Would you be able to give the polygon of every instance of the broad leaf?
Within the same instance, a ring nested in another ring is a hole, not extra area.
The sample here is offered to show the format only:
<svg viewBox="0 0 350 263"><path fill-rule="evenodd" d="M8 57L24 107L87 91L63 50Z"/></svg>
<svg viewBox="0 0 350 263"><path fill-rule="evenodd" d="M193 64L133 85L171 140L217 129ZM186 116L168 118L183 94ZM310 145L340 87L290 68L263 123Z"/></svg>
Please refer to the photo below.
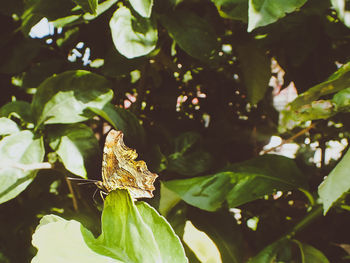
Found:
<svg viewBox="0 0 350 263"><path fill-rule="evenodd" d="M146 57L139 57L131 59L129 59L119 53L120 52L115 52L114 46L113 49L108 50L104 61L104 65L101 68L102 73L107 76L115 78L118 77L122 76L129 75L131 71L142 68L142 67L145 63L147 61Z"/></svg>
<svg viewBox="0 0 350 263"><path fill-rule="evenodd" d="M3 117L11 118L13 116L22 120L25 122L29 123L33 122L33 119L31 110L31 106L28 102L22 101L14 101L6 104L0 108L0 116Z"/></svg>
<svg viewBox="0 0 350 263"><path fill-rule="evenodd" d="M249 0L249 11L248 18L249 16L248 25L248 33L256 28L270 24L285 16L288 12L289 13L293 12L304 5L308 0Z"/></svg>
<svg viewBox="0 0 350 263"><path fill-rule="evenodd" d="M184 232L183 239L186 244L193 252L200 261L201 262L222 262L220 252L215 244L205 232L201 231L194 226L191 221L186 221Z"/></svg>
<svg viewBox="0 0 350 263"><path fill-rule="evenodd" d="M201 137L198 133L192 132L186 132L175 138L174 143L175 148L173 153L168 156L168 161L167 170L176 172L177 173L185 175L195 175L203 172L209 169L212 164L212 158L211 154L207 152L200 149L196 149L194 145Z"/></svg>
<svg viewBox="0 0 350 263"><path fill-rule="evenodd" d="M14 43L12 42L7 43L7 45L3 46L0 51L1 61L0 69L0 73L4 73L9 74L19 73L23 71L31 64L33 60L38 54L40 50L40 45L35 41L31 39L23 39ZM0 41L4 43L4 40Z"/></svg>
<svg viewBox="0 0 350 263"><path fill-rule="evenodd" d="M0 136L12 134L17 132L21 130L19 128L18 126L15 122L10 119L2 117L0 117Z"/></svg>
<svg viewBox="0 0 350 263"><path fill-rule="evenodd" d="M172 191L171 191L165 186L163 182L161 182L160 187L160 192L159 211L163 216L167 216L167 215L170 211L181 199L177 194Z"/></svg>
<svg viewBox="0 0 350 263"><path fill-rule="evenodd" d="M25 7L23 13L21 17L22 22L22 26L21 28L24 34L28 34L33 26L39 22L44 16L50 21L56 20L56 19L72 15L72 10L74 7L74 3L70 0L62 0L58 1L54 0L33 0L25 2Z"/></svg>
<svg viewBox="0 0 350 263"><path fill-rule="evenodd" d="M318 191L320 197L323 203L324 213L325 214L327 213L331 206L345 194L349 191L350 187L349 173L350 165L350 151L348 151L337 165L331 172L325 180L320 184Z"/></svg>
<svg viewBox="0 0 350 263"><path fill-rule="evenodd" d="M329 263L329 261L326 257L322 252L315 248L310 245L297 241L296 243L297 243L299 247L302 260L303 263L313 262L322 263Z"/></svg>
<svg viewBox="0 0 350 263"><path fill-rule="evenodd" d="M152 20L140 17L136 17L132 15L130 10L125 7L120 7L113 15L109 23L111 31L114 44L117 50L123 55L128 58L133 58L143 56L149 54L156 46L158 38L158 32L156 26Z"/></svg>
<svg viewBox="0 0 350 263"><path fill-rule="evenodd" d="M37 118L36 125L39 126L42 124L67 123L72 123L84 121L92 117L92 113L88 111L88 107L92 107L101 109L113 98L113 92L110 88L110 83L104 78L96 74L81 70L76 71L69 71L56 75L45 80L39 87L32 101L32 107L33 113Z"/></svg>
<svg viewBox="0 0 350 263"><path fill-rule="evenodd" d="M297 240L281 239L269 245L259 252L255 257L250 259L247 263L254 263L277 262L297 262L306 263L310 262L325 263L329 263L328 259L327 259L322 252L307 244L301 242ZM298 250L295 249L295 243L298 247Z"/></svg>
<svg viewBox="0 0 350 263"><path fill-rule="evenodd" d="M74 220L69 221L54 215L47 215L42 218L33 235L32 240L32 245L38 249L36 256L32 259L31 263L39 263L50 262L54 263L71 262L100 263L108 262L115 263L121 263L121 261L115 260L109 257L97 253L91 250L85 242L82 232L83 226L78 222ZM84 229L85 235L88 233L92 235L88 230ZM54 237L56 238L49 238Z"/></svg>
<svg viewBox="0 0 350 263"><path fill-rule="evenodd" d="M216 38L216 34L212 26L204 19L194 13L188 11L182 10L178 10L161 16L161 22L166 29L167 29L169 34L184 51L190 55L202 61L207 62L216 58L216 54L218 47L218 43Z"/></svg>
<svg viewBox="0 0 350 263"><path fill-rule="evenodd" d="M0 142L0 203L5 202L17 196L30 184L38 171L25 169L25 165L29 165L35 163L40 163L43 159L45 151L42 138L35 139L32 132L26 130L4 137Z"/></svg>
<svg viewBox="0 0 350 263"><path fill-rule="evenodd" d="M252 201L279 190L285 191L305 187L305 179L295 164L293 160L282 156L272 155L266 155L241 163L235 164L229 167L222 172L212 175L164 182L165 186L179 195L187 203L207 211L214 211L220 208L226 200L230 208L233 208L246 203Z"/></svg>
<svg viewBox="0 0 350 263"><path fill-rule="evenodd" d="M98 4L98 0L73 0L77 5L81 6L84 11L95 15L96 13L97 6Z"/></svg>
<svg viewBox="0 0 350 263"><path fill-rule="evenodd" d="M145 140L145 132L143 127L137 117L130 111L123 108L113 106L112 104L108 103L102 109L94 108L89 109L102 117L110 123L115 129L120 130L125 134L126 141L132 142L132 145L137 145L144 146Z"/></svg>
<svg viewBox="0 0 350 263"><path fill-rule="evenodd" d="M283 250L290 246L290 241L285 239L283 239L275 242L269 245L259 252L255 257L250 259L247 263L257 263L276 262L280 262L280 254L283 253Z"/></svg>
<svg viewBox="0 0 350 263"><path fill-rule="evenodd" d="M348 27L350 27L350 11L347 4L347 0L331 0L331 5L332 3L333 7L337 12L337 14L340 20Z"/></svg>
<svg viewBox="0 0 350 263"><path fill-rule="evenodd" d="M222 17L231 19L240 20L244 22L248 22L248 0L212 0L212 1L216 6L219 12Z"/></svg>
<svg viewBox="0 0 350 263"><path fill-rule="evenodd" d="M67 170L76 175L86 178L86 166L88 162L89 157L91 157L98 152L98 143L91 129L87 126L83 124L74 124L70 125L63 125L55 127L52 129L50 129L48 135L50 147L59 155L62 160L63 164Z"/></svg>
<svg viewBox="0 0 350 263"><path fill-rule="evenodd" d="M142 16L146 18L149 18L151 15L153 3L153 0L129 0L130 3L135 11L136 11Z"/></svg>
<svg viewBox="0 0 350 263"><path fill-rule="evenodd" d="M350 63L347 63L330 76L327 80L311 88L305 92L299 95L290 105L292 110L298 110L302 106L310 103L318 99L323 96L334 93L347 88L350 86Z"/></svg>
<svg viewBox="0 0 350 263"><path fill-rule="evenodd" d="M130 196L126 190L118 190L110 193L106 198L104 208L102 215L102 233L97 239L85 228L75 221L69 221L53 216L45 216L38 227L33 236L33 245L38 248L38 252L32 262L62 262L61 258L65 262L141 262L187 262L181 242L164 218L157 214L155 210L143 202L139 202L135 205ZM55 239L47 239L47 236L55 236Z"/></svg>
<svg viewBox="0 0 350 263"><path fill-rule="evenodd" d="M223 262L239 263L244 262L243 257L245 253L244 247L244 243L240 227L237 223L232 214L228 211L216 213L210 213L203 211L199 211L195 216L191 216L192 223L200 230L205 232L215 244L215 246L219 249L221 258Z"/></svg>
<svg viewBox="0 0 350 263"><path fill-rule="evenodd" d="M238 51L240 63L242 69L244 81L247 90L247 94L249 102L253 104L257 104L261 100L262 100L267 90L269 85L269 81L271 76L270 61L266 54L266 52L253 44L254 43L247 43L243 46L239 46Z"/></svg>
<svg viewBox="0 0 350 263"><path fill-rule="evenodd" d="M107 0L99 4L98 5L96 9L96 15L92 15L88 13L85 13L83 17L86 20L92 20L94 19L105 12L106 11L118 1L119 0Z"/></svg>

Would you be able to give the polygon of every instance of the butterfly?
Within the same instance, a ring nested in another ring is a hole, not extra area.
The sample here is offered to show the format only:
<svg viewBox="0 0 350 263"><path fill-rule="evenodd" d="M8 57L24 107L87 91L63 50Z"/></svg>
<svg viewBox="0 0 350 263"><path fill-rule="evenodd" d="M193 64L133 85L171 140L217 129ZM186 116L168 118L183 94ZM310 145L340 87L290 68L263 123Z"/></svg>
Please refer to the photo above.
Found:
<svg viewBox="0 0 350 263"><path fill-rule="evenodd" d="M102 171L102 181L95 182L96 186L106 193L108 193L116 189L128 189L132 198L134 199L141 198L152 198L155 188L153 184L158 175L149 171L146 164L143 160L135 161L138 155L136 151L126 146L123 140L123 134L121 131L111 130L107 135L103 152Z"/></svg>

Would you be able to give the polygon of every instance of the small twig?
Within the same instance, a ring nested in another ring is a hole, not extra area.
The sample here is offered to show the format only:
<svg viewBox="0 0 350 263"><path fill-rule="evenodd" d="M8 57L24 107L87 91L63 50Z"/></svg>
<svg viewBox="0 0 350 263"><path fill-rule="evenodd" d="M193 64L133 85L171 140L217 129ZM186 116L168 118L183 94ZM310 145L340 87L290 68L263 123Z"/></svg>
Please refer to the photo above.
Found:
<svg viewBox="0 0 350 263"><path fill-rule="evenodd" d="M72 200L74 209L76 211L78 211L78 204L74 191L72 186L71 181L66 175L65 178L65 179L68 186L68 188L72 196Z"/></svg>
<svg viewBox="0 0 350 263"><path fill-rule="evenodd" d="M39 163L25 164L13 162L8 162L4 163L0 163L0 170L2 169L11 168L20 169L24 171L35 170L49 169L53 169L53 165L51 163L47 162Z"/></svg>
<svg viewBox="0 0 350 263"><path fill-rule="evenodd" d="M278 145L267 150L262 151L261 155L263 155L269 152L276 150L278 148L279 148L285 144L295 140L298 137L304 134L317 125L315 124L313 124L308 127L300 131L296 134L285 140L281 140L283 141Z"/></svg>

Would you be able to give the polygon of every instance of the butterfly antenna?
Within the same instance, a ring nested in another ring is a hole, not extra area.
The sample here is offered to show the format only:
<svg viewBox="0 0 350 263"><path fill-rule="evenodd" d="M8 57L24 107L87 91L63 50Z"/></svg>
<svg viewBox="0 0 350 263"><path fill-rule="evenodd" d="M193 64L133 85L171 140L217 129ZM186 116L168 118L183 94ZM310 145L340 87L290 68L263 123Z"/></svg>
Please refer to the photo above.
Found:
<svg viewBox="0 0 350 263"><path fill-rule="evenodd" d="M77 181L92 182L94 183L99 181L98 180L90 179L79 178L67 177L69 180L76 181Z"/></svg>
<svg viewBox="0 0 350 263"><path fill-rule="evenodd" d="M95 198L96 196L96 194L99 189L97 187L96 190L94 192L93 197L92 197L95 204L98 205L98 203Z"/></svg>

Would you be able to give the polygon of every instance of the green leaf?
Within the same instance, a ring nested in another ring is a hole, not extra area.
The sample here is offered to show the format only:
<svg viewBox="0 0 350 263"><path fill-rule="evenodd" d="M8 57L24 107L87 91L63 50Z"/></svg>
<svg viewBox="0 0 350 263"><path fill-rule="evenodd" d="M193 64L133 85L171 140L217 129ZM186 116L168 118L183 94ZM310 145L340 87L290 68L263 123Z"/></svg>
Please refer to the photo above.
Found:
<svg viewBox="0 0 350 263"><path fill-rule="evenodd" d="M248 22L248 0L212 0L212 1L216 6L219 12L219 13L222 17L231 19L240 20L244 22Z"/></svg>
<svg viewBox="0 0 350 263"><path fill-rule="evenodd" d="M326 257L322 252L315 248L309 245L295 240L299 247L302 260L303 263L313 262L322 263L329 263L328 259Z"/></svg>
<svg viewBox="0 0 350 263"><path fill-rule="evenodd" d="M102 215L102 233L96 240L92 233L75 221L67 221L56 216L46 216L42 219L33 236L33 245L38 248L38 252L32 262L38 263L43 262L138 262L160 262L187 262L181 242L165 219L161 216L151 207L145 203L139 202L135 205L127 191L128 190L117 190L110 193L106 198L104 208ZM50 236L55 236L55 239L47 238Z"/></svg>
<svg viewBox="0 0 350 263"><path fill-rule="evenodd" d="M324 214L326 214L332 205L344 195L350 188L350 181L348 178L350 166L350 151L347 151L343 158L341 160L336 166L330 173L326 179L322 182L318 189L318 193L323 203Z"/></svg>
<svg viewBox="0 0 350 263"><path fill-rule="evenodd" d="M270 61L266 54L264 50L261 49L252 43L247 43L243 46L239 46L238 51L240 63L242 69L245 86L246 86L248 99L250 103L255 104L262 100L267 90L269 85L269 81L271 76Z"/></svg>
<svg viewBox="0 0 350 263"><path fill-rule="evenodd" d="M331 0L331 3L333 7L337 12L337 14L340 20L348 27L350 27L350 11L347 7L347 1L345 0Z"/></svg>
<svg viewBox="0 0 350 263"><path fill-rule="evenodd" d="M246 203L252 201L279 190L285 191L299 188L306 187L305 179L295 164L293 160L282 156L274 155L264 155L245 162L234 164L229 167L222 172L212 175L179 180L175 180L164 182L165 186L179 195L183 200L189 204L208 211L214 211L220 208L225 200L228 203L229 207L233 208Z"/></svg>
<svg viewBox="0 0 350 263"><path fill-rule="evenodd" d="M187 262L184 251L178 238L164 218L158 215L152 208L145 204L140 203L135 206L126 190L117 190L109 194L106 199L102 217L102 234L95 241L90 239L85 239L90 247L95 251L99 253L108 253L112 258L117 259L123 262Z"/></svg>
<svg viewBox="0 0 350 263"><path fill-rule="evenodd" d="M48 134L49 142L50 147L59 155L63 162L63 164L67 170L76 175L86 178L86 166L88 162L89 157L91 157L98 152L98 143L91 129L87 126L83 124L73 124L71 125L63 125L55 127L52 129L50 129Z"/></svg>
<svg viewBox="0 0 350 263"><path fill-rule="evenodd" d="M94 15L96 15L96 11L98 3L98 0L73 0L77 5L81 6L84 11Z"/></svg>
<svg viewBox="0 0 350 263"><path fill-rule="evenodd" d="M88 111L88 107L92 107L101 109L113 98L113 92L110 88L110 83L104 78L96 74L81 70L69 71L56 75L45 80L38 88L37 92L34 97L32 103L32 108L34 116L37 116L36 126L43 124L66 123L72 123L84 121L92 117L92 113Z"/></svg>
<svg viewBox="0 0 350 263"><path fill-rule="evenodd" d="M92 20L94 19L105 12L106 11L118 1L119 0L107 0L99 4L98 5L96 11L96 15L92 15L88 13L85 13L83 17L86 20Z"/></svg>
<svg viewBox="0 0 350 263"><path fill-rule="evenodd" d="M219 251L216 245L213 241L205 232L201 231L194 226L191 221L186 221L183 238L184 241L187 245L193 252L199 260L201 262L222 262L221 256Z"/></svg>
<svg viewBox="0 0 350 263"><path fill-rule="evenodd" d="M111 31L114 44L117 50L123 55L128 58L133 58L143 56L148 54L155 49L158 38L158 32L156 26L152 20L140 17L136 17L132 15L130 10L125 7L120 7L113 15L109 23Z"/></svg>
<svg viewBox="0 0 350 263"><path fill-rule="evenodd" d="M40 46L35 40L29 39L23 39L20 41L14 42L9 42L6 46L2 46L0 53L1 58L0 73L12 74L19 73L23 71L31 64L34 59L38 54L40 50Z"/></svg>
<svg viewBox="0 0 350 263"><path fill-rule="evenodd" d="M193 13L189 11L183 10L177 10L161 16L161 22L163 26L167 29L169 34L184 51L190 55L202 61L207 62L216 58L216 53L218 49L218 44L215 32L211 24L210 24L204 19Z"/></svg>
<svg viewBox="0 0 350 263"><path fill-rule="evenodd" d="M200 134L193 132L187 132L178 136L174 141L175 151L168 156L168 161L167 170L176 172L177 173L185 175L195 175L203 172L207 170L211 167L212 162L212 158L211 154L205 151L193 147L196 142L201 138Z"/></svg>
<svg viewBox="0 0 350 263"><path fill-rule="evenodd" d="M336 106L329 100L318 100L302 106L296 111L288 110L284 110L280 112L279 127L279 132L282 133L292 129L295 127L302 127L302 123L310 120L327 119L337 113L334 106ZM344 106L341 110L345 110Z"/></svg>
<svg viewBox="0 0 350 263"><path fill-rule="evenodd" d="M304 105L309 104L323 96L334 93L347 88L350 86L350 62L343 66L335 72L325 81L311 88L305 92L301 94L291 103L290 102L291 109L295 111Z"/></svg>
<svg viewBox="0 0 350 263"><path fill-rule="evenodd" d="M243 260L244 254L245 256L244 243L240 227L237 223L233 216L231 212L227 211L221 211L217 213L210 213L202 211L196 213L195 218L191 217L196 228L205 232L215 244L219 250L221 255L222 262L226 262L237 263L246 262Z"/></svg>
<svg viewBox="0 0 350 263"><path fill-rule="evenodd" d="M159 211L163 216L167 216L167 215L170 211L181 199L177 194L172 191L171 191L165 186L163 182L161 182L160 189L160 196L159 207Z"/></svg>
<svg viewBox="0 0 350 263"><path fill-rule="evenodd" d="M54 215L47 215L42 218L33 235L32 240L32 245L38 249L36 256L32 259L31 263L39 263L50 262L54 263L71 262L100 263L108 262L115 263L119 263L120 261L111 259L110 257L104 256L92 251L84 241L84 237L82 233L83 226L78 222L74 220L66 220ZM92 235L88 230L84 229L85 236L88 234ZM54 236L56 238L49 238Z"/></svg>
<svg viewBox="0 0 350 263"><path fill-rule="evenodd" d="M108 50L104 62L104 64L101 69L102 73L107 76L117 78L115 77L124 76L130 74L131 71L141 68L147 61L145 57L139 57L131 59L129 59L122 55L118 52L115 51L114 46L113 49Z"/></svg>
<svg viewBox="0 0 350 263"><path fill-rule="evenodd" d="M134 145L139 145L143 146L145 142L145 132L143 127L140 123L139 119L130 111L123 108L116 107L109 103L101 109L91 107L90 110L99 115L109 122L115 129L120 130L124 133L127 142L128 141L133 142Z"/></svg>
<svg viewBox="0 0 350 263"><path fill-rule="evenodd" d="M22 120L25 122L29 123L33 122L32 112L31 110L31 106L28 102L22 101L14 101L6 104L0 108L0 116L3 117L11 118L13 116Z"/></svg>
<svg viewBox="0 0 350 263"><path fill-rule="evenodd" d="M0 120L0 136L12 134L17 132L20 131L20 130L17 124L13 121L7 118L1 117Z"/></svg>
<svg viewBox="0 0 350 263"><path fill-rule="evenodd" d="M288 246L290 246L290 241L285 239L283 239L275 242L269 245L259 252L255 257L250 259L247 263L257 263L276 262L280 262L279 259L279 255L284 248ZM283 261L281 262L285 262L287 261Z"/></svg>
<svg viewBox="0 0 350 263"><path fill-rule="evenodd" d="M72 15L72 10L74 7L74 3L70 0L62 0L58 1L54 0L30 0L25 2L25 7L23 13L21 17L22 22L22 26L21 28L24 34L28 34L33 26L39 22L44 16L50 21L56 20L56 19Z"/></svg>
<svg viewBox="0 0 350 263"><path fill-rule="evenodd" d="M151 15L153 3L153 0L129 0L130 3L135 11L142 16L146 18L149 18Z"/></svg>
<svg viewBox="0 0 350 263"><path fill-rule="evenodd" d="M0 203L5 202L17 196L30 184L38 171L24 169L23 165L35 163L40 163L43 159L45 151L42 138L35 138L32 132L25 130L26 131L21 131L5 137L0 142Z"/></svg>
<svg viewBox="0 0 350 263"><path fill-rule="evenodd" d="M299 8L303 6L308 0L249 0L249 11L248 15L249 19L248 24L248 32L250 32L256 28L270 24L285 16L287 12L290 13L295 11Z"/></svg>

